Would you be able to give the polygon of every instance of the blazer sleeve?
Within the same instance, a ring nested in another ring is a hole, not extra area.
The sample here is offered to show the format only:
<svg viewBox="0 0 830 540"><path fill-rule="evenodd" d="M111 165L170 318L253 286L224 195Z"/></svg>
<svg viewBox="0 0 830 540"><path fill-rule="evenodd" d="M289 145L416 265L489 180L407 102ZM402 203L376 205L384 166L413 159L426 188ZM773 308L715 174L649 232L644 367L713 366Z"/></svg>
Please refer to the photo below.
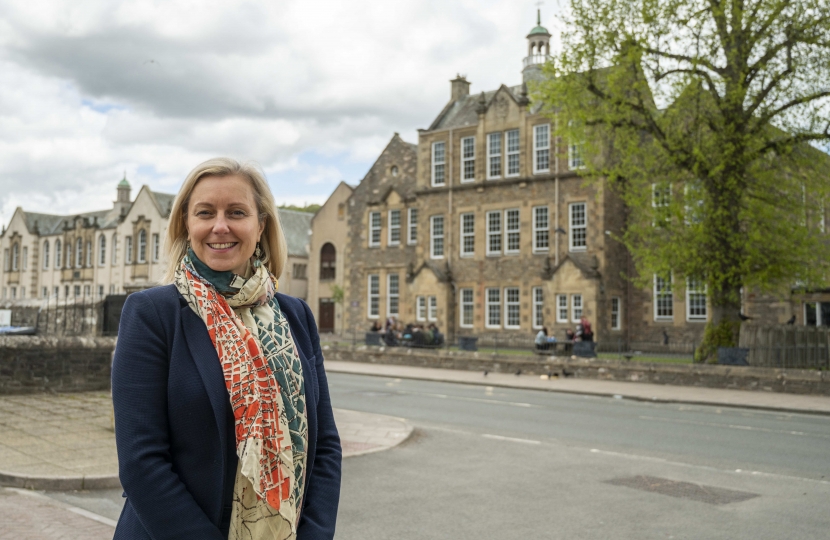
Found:
<svg viewBox="0 0 830 540"><path fill-rule="evenodd" d="M313 315L305 302L301 302L305 312L307 326L311 339L319 390L319 400L317 406L317 418L318 424L316 454L303 505L301 520L297 533L297 540L330 540L334 538L336 520L340 496L342 452L339 436L335 425L327 381L323 364L323 356L319 340L319 335Z"/></svg>
<svg viewBox="0 0 830 540"><path fill-rule="evenodd" d="M129 296L123 310L112 370L112 387L120 480L131 505L143 526L153 539L226 540L190 494L173 468L168 427L168 401L169 346L172 332L164 328L153 301L145 294L137 293Z"/></svg>

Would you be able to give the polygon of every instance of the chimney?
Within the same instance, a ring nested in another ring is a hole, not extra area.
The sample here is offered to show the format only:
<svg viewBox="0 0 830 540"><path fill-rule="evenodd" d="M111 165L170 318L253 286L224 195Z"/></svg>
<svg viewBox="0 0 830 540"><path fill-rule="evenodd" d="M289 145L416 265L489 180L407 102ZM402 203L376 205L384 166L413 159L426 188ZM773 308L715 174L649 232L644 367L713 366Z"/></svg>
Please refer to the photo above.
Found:
<svg viewBox="0 0 830 540"><path fill-rule="evenodd" d="M451 100L454 101L467 96L470 94L470 85L471 83L467 81L465 76L458 74L456 78L451 81Z"/></svg>

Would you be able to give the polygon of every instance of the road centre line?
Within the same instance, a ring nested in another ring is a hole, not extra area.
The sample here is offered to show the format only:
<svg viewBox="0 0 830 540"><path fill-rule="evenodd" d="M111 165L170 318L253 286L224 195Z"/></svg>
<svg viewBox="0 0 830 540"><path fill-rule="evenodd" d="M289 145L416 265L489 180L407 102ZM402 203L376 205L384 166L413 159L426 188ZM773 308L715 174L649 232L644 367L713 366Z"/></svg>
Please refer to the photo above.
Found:
<svg viewBox="0 0 830 540"><path fill-rule="evenodd" d="M503 436L491 434L482 434L481 436L489 439L506 441L519 443L526 444L531 444L538 445L542 444L541 441Z"/></svg>
<svg viewBox="0 0 830 540"><path fill-rule="evenodd" d="M830 439L830 435L817 433L787 430L779 430L768 428L731 424L727 424L712 422L706 422L682 419L673 419L660 417L656 417L644 415L638 417L645 420L653 420L672 423L679 423L704 426L725 428L749 431L758 431L762 432L814 437Z"/></svg>
<svg viewBox="0 0 830 540"><path fill-rule="evenodd" d="M432 397L436 397L442 399L448 399L466 401L478 402L526 408L538 408L539 406L528 403L505 401L492 399L478 398L459 396L453 396L444 394L404 391L397 391L401 394L416 395Z"/></svg>
<svg viewBox="0 0 830 540"><path fill-rule="evenodd" d="M612 457L620 457L628 459L658 463L695 469L701 469L715 472L742 475L758 476L790 480L796 480L830 486L830 481L813 479L795 476L759 471L752 471L740 469L724 469L703 465L699 465L668 460L663 458L603 450L592 448L588 451L593 454L597 454Z"/></svg>

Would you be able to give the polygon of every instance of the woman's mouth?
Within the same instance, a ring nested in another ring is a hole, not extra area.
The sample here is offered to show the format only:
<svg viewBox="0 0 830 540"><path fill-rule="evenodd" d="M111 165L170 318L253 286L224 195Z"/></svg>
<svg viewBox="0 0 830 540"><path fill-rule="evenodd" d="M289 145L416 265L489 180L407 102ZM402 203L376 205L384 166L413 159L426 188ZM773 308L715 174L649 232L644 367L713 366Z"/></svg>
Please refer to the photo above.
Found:
<svg viewBox="0 0 830 540"><path fill-rule="evenodd" d="M230 242L226 243L209 243L207 244L211 249L220 250L228 249L236 245L236 242Z"/></svg>

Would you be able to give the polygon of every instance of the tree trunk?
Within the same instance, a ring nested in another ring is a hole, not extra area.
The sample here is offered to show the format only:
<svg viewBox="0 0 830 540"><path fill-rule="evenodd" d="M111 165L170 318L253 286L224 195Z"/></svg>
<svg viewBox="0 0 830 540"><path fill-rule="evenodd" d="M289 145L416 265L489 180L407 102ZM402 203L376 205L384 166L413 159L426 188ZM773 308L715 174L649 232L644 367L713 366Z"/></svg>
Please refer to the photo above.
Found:
<svg viewBox="0 0 830 540"><path fill-rule="evenodd" d="M741 305L740 286L733 284L726 287L711 298L712 316L705 329L703 340L700 347L695 351L695 362L717 363L717 352L719 347L736 347L738 343L741 320Z"/></svg>

